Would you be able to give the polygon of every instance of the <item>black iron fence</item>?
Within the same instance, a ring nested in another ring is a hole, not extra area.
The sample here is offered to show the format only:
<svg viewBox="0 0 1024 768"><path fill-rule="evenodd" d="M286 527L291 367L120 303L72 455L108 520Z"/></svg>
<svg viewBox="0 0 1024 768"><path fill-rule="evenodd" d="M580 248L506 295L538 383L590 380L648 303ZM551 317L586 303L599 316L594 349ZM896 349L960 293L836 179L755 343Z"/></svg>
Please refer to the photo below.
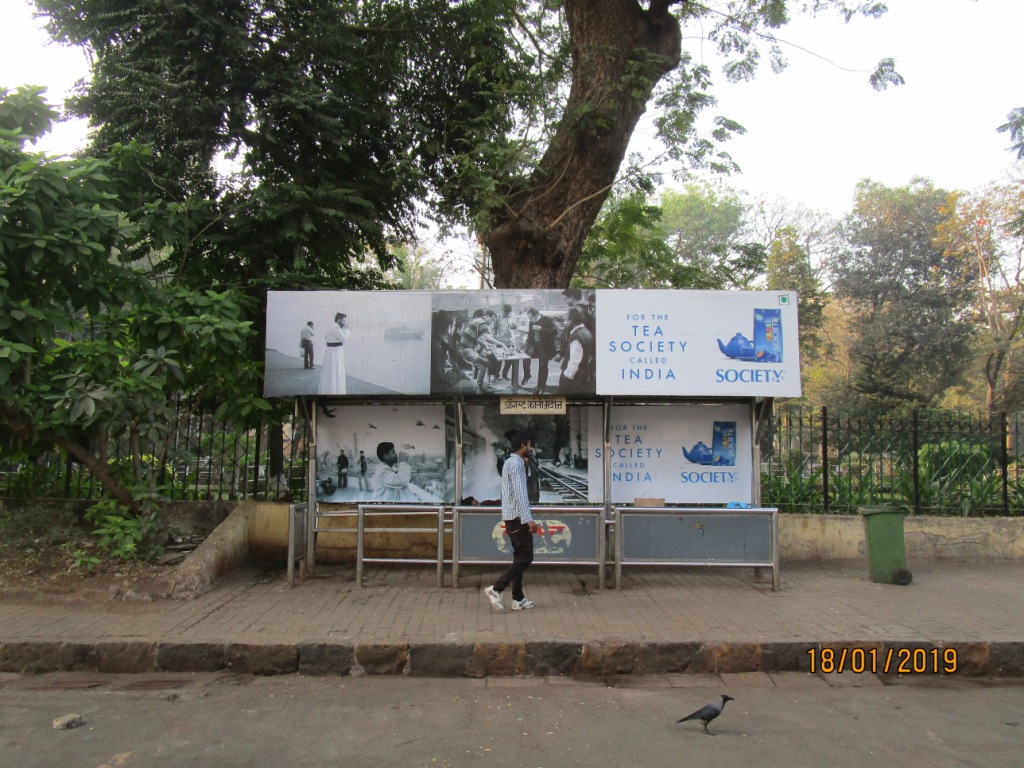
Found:
<svg viewBox="0 0 1024 768"><path fill-rule="evenodd" d="M105 447L106 466L125 486L150 490L164 500L240 500L246 498L301 501L306 497L305 420L288 418L282 424L241 427L214 420L210 414L199 413L181 418L176 431L167 442L167 450L150 443L137 457L130 448L132 441L128 435L110 436ZM90 470L66 454L54 451L32 458L0 459L0 497L25 498L99 499L105 495L103 486ZM94 452L101 453L98 446L90 446Z"/></svg>
<svg viewBox="0 0 1024 768"><path fill-rule="evenodd" d="M761 437L763 503L783 511L852 514L861 505L896 504L918 514L990 516L1024 514L1024 473L1019 472L1017 450L1023 423L1002 413L989 416L920 409L906 414L868 414L788 405L778 408Z"/></svg>
<svg viewBox="0 0 1024 768"><path fill-rule="evenodd" d="M786 512L853 514L860 505L897 504L919 514L988 516L1024 514L1024 473L1018 470L1018 448L1024 425L1018 418L922 410L904 414L871 414L785 404L779 406L760 434L762 502ZM207 413L183 418L166 454L154 446L137 458L132 454L128 436L111 437L106 448L107 466L130 485L147 487L166 500L236 500L251 498L298 502L306 500L306 422L299 418L251 429L217 422ZM101 483L87 469L62 453L50 452L31 459L0 460L0 497L94 499L105 496Z"/></svg>

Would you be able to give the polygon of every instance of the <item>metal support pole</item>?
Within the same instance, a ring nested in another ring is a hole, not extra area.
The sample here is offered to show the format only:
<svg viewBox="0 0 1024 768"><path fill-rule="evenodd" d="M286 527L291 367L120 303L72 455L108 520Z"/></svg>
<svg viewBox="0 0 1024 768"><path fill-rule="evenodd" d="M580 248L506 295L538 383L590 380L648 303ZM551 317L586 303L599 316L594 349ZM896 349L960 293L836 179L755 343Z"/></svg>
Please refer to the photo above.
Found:
<svg viewBox="0 0 1024 768"><path fill-rule="evenodd" d="M621 571L623 551L623 528L622 521L623 517L620 510L617 506L615 509L615 540L614 573L615 589L621 589Z"/></svg>
<svg viewBox="0 0 1024 768"><path fill-rule="evenodd" d="M771 521L771 540L770 549L773 561L772 574L772 591L779 591L781 583L780 564L778 510L773 510Z"/></svg>
<svg viewBox="0 0 1024 768"><path fill-rule="evenodd" d="M316 561L315 550L318 507L316 479L317 475L317 445L316 441L317 429L317 398L310 398L306 415L309 435L307 441L307 502L306 551L308 573L312 576L315 571Z"/></svg>
<svg viewBox="0 0 1024 768"><path fill-rule="evenodd" d="M365 551L365 513L363 505L359 504L357 511L357 531L356 564L356 579L357 587L363 589L363 563Z"/></svg>
<svg viewBox="0 0 1024 768"><path fill-rule="evenodd" d="M830 506L829 497L828 445L828 415L827 406L822 406L822 460L821 464L822 468L823 498L823 512L828 515Z"/></svg>
<svg viewBox="0 0 1024 768"><path fill-rule="evenodd" d="M919 435L918 412L916 408L912 414L912 466L913 488L913 511L915 515L920 513L919 442Z"/></svg>
<svg viewBox="0 0 1024 768"><path fill-rule="evenodd" d="M753 470L751 480L752 485L751 492L753 506L757 507L761 506L761 456L760 443L765 426L772 416L774 405L774 398L765 398L759 403L757 398L753 398L750 403L752 422L752 466Z"/></svg>
<svg viewBox="0 0 1024 768"><path fill-rule="evenodd" d="M455 461L455 494L454 498L456 505L460 504L463 497L464 454L463 437L463 400L461 395L455 398L454 403Z"/></svg>
<svg viewBox="0 0 1024 768"><path fill-rule="evenodd" d="M459 584L459 566L461 554L460 537L461 532L460 530L461 524L459 511L456 505L453 509L453 543L452 550L453 554L452 563L453 588L458 588Z"/></svg>
<svg viewBox="0 0 1024 768"><path fill-rule="evenodd" d="M437 523L437 586L441 589L444 585L444 531L445 509L443 505L438 508Z"/></svg>
<svg viewBox="0 0 1024 768"><path fill-rule="evenodd" d="M605 586L605 555L607 547L605 543L608 535L608 521L612 519L613 512L612 505L611 464L611 446L610 439L612 398L608 397L604 402L603 413L603 449L602 453L603 487L603 500L604 512L600 527L601 544L599 548L599 553L601 557L601 564L599 571L598 588L602 590ZM618 530L616 526L616 539L618 536Z"/></svg>

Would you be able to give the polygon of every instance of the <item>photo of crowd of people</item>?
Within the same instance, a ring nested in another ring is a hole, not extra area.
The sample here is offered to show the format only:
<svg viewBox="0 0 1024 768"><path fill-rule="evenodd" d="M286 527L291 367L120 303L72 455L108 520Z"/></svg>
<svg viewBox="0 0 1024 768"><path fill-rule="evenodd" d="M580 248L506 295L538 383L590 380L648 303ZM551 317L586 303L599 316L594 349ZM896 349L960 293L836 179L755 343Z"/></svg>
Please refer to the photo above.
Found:
<svg viewBox="0 0 1024 768"><path fill-rule="evenodd" d="M595 292L578 289L561 291L532 291L437 294L434 299L431 336L431 393L567 395L595 393Z"/></svg>
<svg viewBox="0 0 1024 768"><path fill-rule="evenodd" d="M800 396L798 329L794 293L782 291L639 291L572 288L440 291L276 291L268 292L264 396L273 397L304 395L327 397L452 395L472 397L554 395L581 398L596 396Z"/></svg>
<svg viewBox="0 0 1024 768"><path fill-rule="evenodd" d="M268 297L265 390L267 396L300 395L336 396L406 394L588 395L596 392L596 293L592 290L559 290L358 292L352 291L271 292Z"/></svg>

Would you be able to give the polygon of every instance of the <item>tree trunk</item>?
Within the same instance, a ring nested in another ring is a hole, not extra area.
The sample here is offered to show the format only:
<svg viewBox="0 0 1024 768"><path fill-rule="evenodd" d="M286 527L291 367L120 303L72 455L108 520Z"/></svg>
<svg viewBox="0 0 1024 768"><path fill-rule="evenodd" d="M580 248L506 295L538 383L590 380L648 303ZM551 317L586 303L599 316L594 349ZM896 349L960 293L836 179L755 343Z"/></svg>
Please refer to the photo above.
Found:
<svg viewBox="0 0 1024 768"><path fill-rule="evenodd" d="M491 254L496 288L567 288L587 235L613 185L634 130L659 79L679 65L681 50L680 25L669 9L674 0L652 0L645 11L636 0L565 0L564 5L572 46L573 67L571 88L566 108L551 143L534 173L508 190L505 206L491 211L491 225L482 237Z"/></svg>

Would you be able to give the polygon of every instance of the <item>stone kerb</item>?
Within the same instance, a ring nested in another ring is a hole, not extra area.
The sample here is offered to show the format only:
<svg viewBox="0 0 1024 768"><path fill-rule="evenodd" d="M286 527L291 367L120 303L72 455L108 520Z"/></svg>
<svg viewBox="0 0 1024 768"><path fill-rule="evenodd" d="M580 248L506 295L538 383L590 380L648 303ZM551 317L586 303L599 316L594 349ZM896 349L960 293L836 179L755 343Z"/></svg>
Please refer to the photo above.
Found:
<svg viewBox="0 0 1024 768"><path fill-rule="evenodd" d="M520 643L449 643L439 642L402 644L311 642L294 644L212 643L157 643L149 641L81 642L39 642L0 643L0 672L24 674L89 671L111 673L196 672L229 672L258 675L301 674L316 676L395 675L425 677L551 677L598 678L633 675L809 672L807 648L821 649L830 643L758 642L710 644L695 642L596 642L548 641ZM1015 678L1024 677L1024 642L970 642L937 644L902 640L892 646L902 648L955 648L959 659L957 676ZM871 644L883 658L890 643Z"/></svg>

